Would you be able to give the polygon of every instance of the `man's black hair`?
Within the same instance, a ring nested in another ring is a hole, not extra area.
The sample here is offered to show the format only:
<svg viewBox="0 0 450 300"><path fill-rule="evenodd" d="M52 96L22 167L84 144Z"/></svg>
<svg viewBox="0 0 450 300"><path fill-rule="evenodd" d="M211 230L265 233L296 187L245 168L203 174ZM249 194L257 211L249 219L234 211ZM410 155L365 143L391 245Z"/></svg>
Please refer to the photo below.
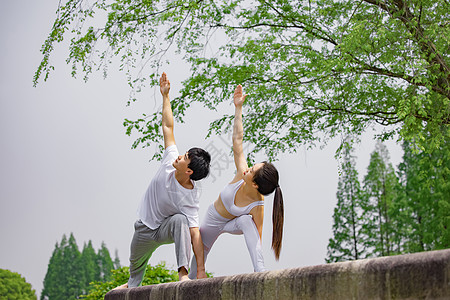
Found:
<svg viewBox="0 0 450 300"><path fill-rule="evenodd" d="M195 181L200 180L204 178L209 174L211 157L209 153L203 149L193 147L188 152L188 157L190 160L188 167L194 172L190 175L190 179Z"/></svg>

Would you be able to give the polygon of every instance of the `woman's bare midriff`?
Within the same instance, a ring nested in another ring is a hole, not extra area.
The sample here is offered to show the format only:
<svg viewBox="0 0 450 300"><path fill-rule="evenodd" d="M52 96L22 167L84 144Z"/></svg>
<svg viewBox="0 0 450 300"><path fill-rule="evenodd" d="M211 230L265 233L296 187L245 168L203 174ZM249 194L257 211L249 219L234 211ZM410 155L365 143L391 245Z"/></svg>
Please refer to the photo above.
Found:
<svg viewBox="0 0 450 300"><path fill-rule="evenodd" d="M226 209L222 201L220 195L217 200L214 202L214 206L216 210L219 214L220 215L225 218L230 219L230 220L235 218L235 216L229 213Z"/></svg>

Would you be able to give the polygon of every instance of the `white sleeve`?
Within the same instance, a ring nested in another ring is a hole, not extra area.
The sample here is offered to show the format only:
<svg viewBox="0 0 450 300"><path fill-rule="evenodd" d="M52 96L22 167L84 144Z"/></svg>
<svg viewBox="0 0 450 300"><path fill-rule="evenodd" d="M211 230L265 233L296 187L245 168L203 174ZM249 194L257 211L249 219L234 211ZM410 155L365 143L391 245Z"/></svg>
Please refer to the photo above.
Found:
<svg viewBox="0 0 450 300"><path fill-rule="evenodd" d="M185 205L181 208L181 212L187 217L188 223L189 228L195 227L199 227L199 209L198 205Z"/></svg>
<svg viewBox="0 0 450 300"><path fill-rule="evenodd" d="M171 164L175 161L179 154L179 152L176 145L172 145L168 147L167 147L164 152L163 155L161 162L162 165L168 165L166 164L173 165Z"/></svg>
<svg viewBox="0 0 450 300"><path fill-rule="evenodd" d="M193 215L186 215L188 222L188 224L189 228L198 227L199 227L199 220L198 211L197 214Z"/></svg>

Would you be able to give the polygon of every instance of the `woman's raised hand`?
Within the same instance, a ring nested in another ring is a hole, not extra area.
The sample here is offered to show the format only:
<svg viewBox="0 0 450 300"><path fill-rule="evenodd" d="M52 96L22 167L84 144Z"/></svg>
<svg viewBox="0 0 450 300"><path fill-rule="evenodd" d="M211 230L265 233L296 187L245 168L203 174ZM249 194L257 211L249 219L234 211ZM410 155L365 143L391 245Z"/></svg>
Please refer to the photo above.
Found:
<svg viewBox="0 0 450 300"><path fill-rule="evenodd" d="M165 72L163 72L160 78L160 91L163 96L167 96L169 94L170 86L170 81L169 81Z"/></svg>
<svg viewBox="0 0 450 300"><path fill-rule="evenodd" d="M242 106L245 101L245 98L249 95L243 95L243 89L241 85L239 84L236 88L234 94L234 102L235 106Z"/></svg>

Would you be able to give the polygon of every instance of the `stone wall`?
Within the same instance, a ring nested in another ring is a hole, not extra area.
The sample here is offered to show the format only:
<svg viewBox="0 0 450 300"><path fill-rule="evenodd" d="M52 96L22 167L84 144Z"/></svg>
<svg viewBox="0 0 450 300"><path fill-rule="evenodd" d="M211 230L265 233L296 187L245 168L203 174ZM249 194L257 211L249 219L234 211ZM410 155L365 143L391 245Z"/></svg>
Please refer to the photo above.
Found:
<svg viewBox="0 0 450 300"><path fill-rule="evenodd" d="M105 300L169 299L180 300L195 299L204 300L223 299L243 300L254 299L421 299L450 299L450 249L443 250L354 261L257 273L244 274L183 282L178 282L147 286L123 290L111 291L105 296Z"/></svg>

